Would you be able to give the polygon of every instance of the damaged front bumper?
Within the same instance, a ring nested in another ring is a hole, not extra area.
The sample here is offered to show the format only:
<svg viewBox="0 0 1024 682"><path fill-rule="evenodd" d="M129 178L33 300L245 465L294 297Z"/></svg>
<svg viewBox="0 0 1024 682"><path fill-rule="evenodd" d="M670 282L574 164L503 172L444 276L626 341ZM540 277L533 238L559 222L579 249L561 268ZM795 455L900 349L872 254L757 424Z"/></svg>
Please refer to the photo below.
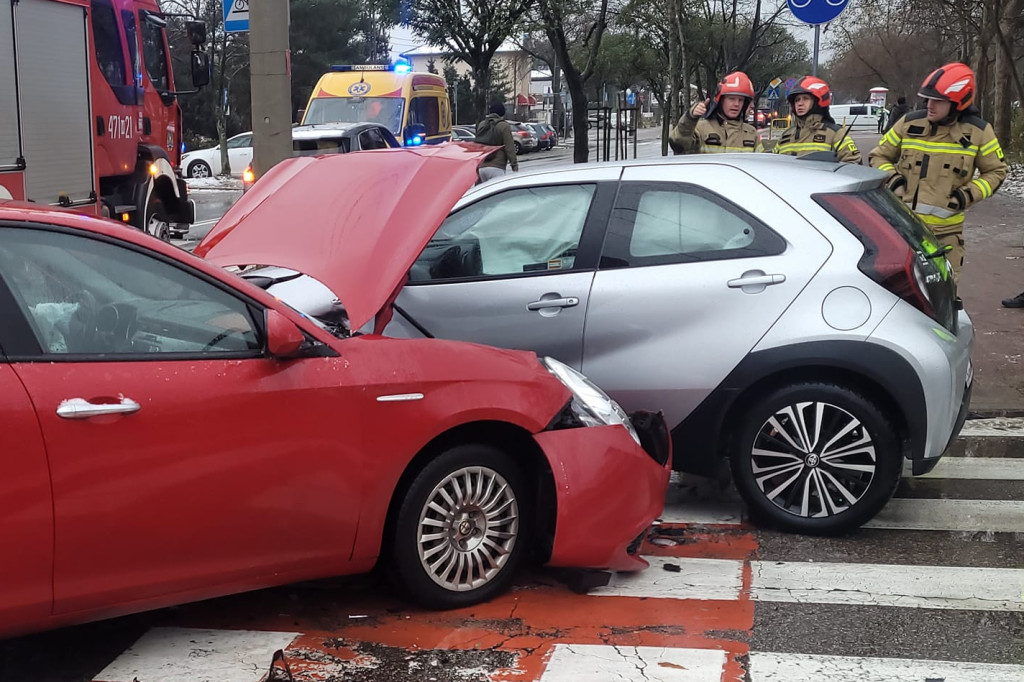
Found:
<svg viewBox="0 0 1024 682"><path fill-rule="evenodd" d="M652 522L662 514L671 470L671 440L662 414L638 413L630 417L643 446L639 446L623 426L602 426L545 431L534 437L548 458L555 485L555 524L549 566L588 568L618 571L634 571L646 568L648 563L637 555L639 544Z"/></svg>

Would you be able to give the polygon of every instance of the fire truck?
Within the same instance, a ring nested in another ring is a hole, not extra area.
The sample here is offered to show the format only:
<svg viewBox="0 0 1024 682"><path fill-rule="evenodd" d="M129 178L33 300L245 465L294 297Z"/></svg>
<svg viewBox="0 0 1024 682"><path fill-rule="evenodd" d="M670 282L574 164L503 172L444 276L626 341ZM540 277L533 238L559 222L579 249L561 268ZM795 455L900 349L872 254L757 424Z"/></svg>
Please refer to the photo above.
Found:
<svg viewBox="0 0 1024 682"><path fill-rule="evenodd" d="M115 218L163 239L185 235L194 219L195 208L179 170L181 152L182 116L175 89L166 34L166 20L155 0L13 0L0 9L0 198L21 200ZM204 23L188 22L186 31L193 46L191 60L194 89L208 84L210 74L208 56L199 49L206 39Z"/></svg>

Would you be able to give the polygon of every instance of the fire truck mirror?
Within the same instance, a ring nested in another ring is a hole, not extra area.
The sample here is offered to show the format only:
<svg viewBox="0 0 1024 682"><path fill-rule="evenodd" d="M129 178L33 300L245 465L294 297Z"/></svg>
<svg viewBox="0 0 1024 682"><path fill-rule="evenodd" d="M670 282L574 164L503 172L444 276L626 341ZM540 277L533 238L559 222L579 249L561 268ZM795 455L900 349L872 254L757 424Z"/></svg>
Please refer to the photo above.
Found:
<svg viewBox="0 0 1024 682"><path fill-rule="evenodd" d="M191 44L198 47L205 43L207 38L206 25L204 21L188 21L186 24L186 30L187 36Z"/></svg>
<svg viewBox="0 0 1024 682"><path fill-rule="evenodd" d="M209 84L211 79L211 66L209 56L207 53L198 50L194 50L191 54L191 70L193 87L197 88L201 88Z"/></svg>

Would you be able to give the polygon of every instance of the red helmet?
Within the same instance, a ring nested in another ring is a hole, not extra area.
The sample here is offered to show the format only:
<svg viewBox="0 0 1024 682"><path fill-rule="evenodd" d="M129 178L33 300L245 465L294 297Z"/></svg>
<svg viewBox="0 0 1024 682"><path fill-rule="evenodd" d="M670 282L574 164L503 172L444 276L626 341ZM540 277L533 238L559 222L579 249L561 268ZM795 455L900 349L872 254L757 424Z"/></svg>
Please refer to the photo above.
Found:
<svg viewBox="0 0 1024 682"><path fill-rule="evenodd" d="M714 99L715 103L719 103L722 96L729 95L738 95L753 100L754 98L754 89L752 83L747 75L742 72L737 71L726 75L722 81L718 83Z"/></svg>
<svg viewBox="0 0 1024 682"><path fill-rule="evenodd" d="M951 101L956 111L963 111L972 104L975 92L975 75L971 68L962 63L950 63L932 72L923 82L918 94L922 98Z"/></svg>
<svg viewBox="0 0 1024 682"><path fill-rule="evenodd" d="M791 106L796 96L800 94L806 94L815 99L819 108L826 108L830 106L831 102L831 92L827 83L821 79L811 76L806 76L800 80L794 88L790 90L787 98Z"/></svg>

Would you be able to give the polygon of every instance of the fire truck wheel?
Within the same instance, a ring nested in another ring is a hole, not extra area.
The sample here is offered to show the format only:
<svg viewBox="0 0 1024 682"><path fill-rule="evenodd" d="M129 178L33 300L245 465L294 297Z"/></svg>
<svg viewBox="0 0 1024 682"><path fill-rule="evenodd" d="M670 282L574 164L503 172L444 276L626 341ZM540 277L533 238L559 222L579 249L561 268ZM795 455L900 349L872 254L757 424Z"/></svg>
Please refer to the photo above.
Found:
<svg viewBox="0 0 1024 682"><path fill-rule="evenodd" d="M191 178L208 178L212 177L212 168L205 162L200 160L192 163L188 166L187 176Z"/></svg>
<svg viewBox="0 0 1024 682"><path fill-rule="evenodd" d="M150 197L147 207L145 217L145 231L149 234L165 241L170 241L170 236L169 227L164 206L162 200L155 195Z"/></svg>

